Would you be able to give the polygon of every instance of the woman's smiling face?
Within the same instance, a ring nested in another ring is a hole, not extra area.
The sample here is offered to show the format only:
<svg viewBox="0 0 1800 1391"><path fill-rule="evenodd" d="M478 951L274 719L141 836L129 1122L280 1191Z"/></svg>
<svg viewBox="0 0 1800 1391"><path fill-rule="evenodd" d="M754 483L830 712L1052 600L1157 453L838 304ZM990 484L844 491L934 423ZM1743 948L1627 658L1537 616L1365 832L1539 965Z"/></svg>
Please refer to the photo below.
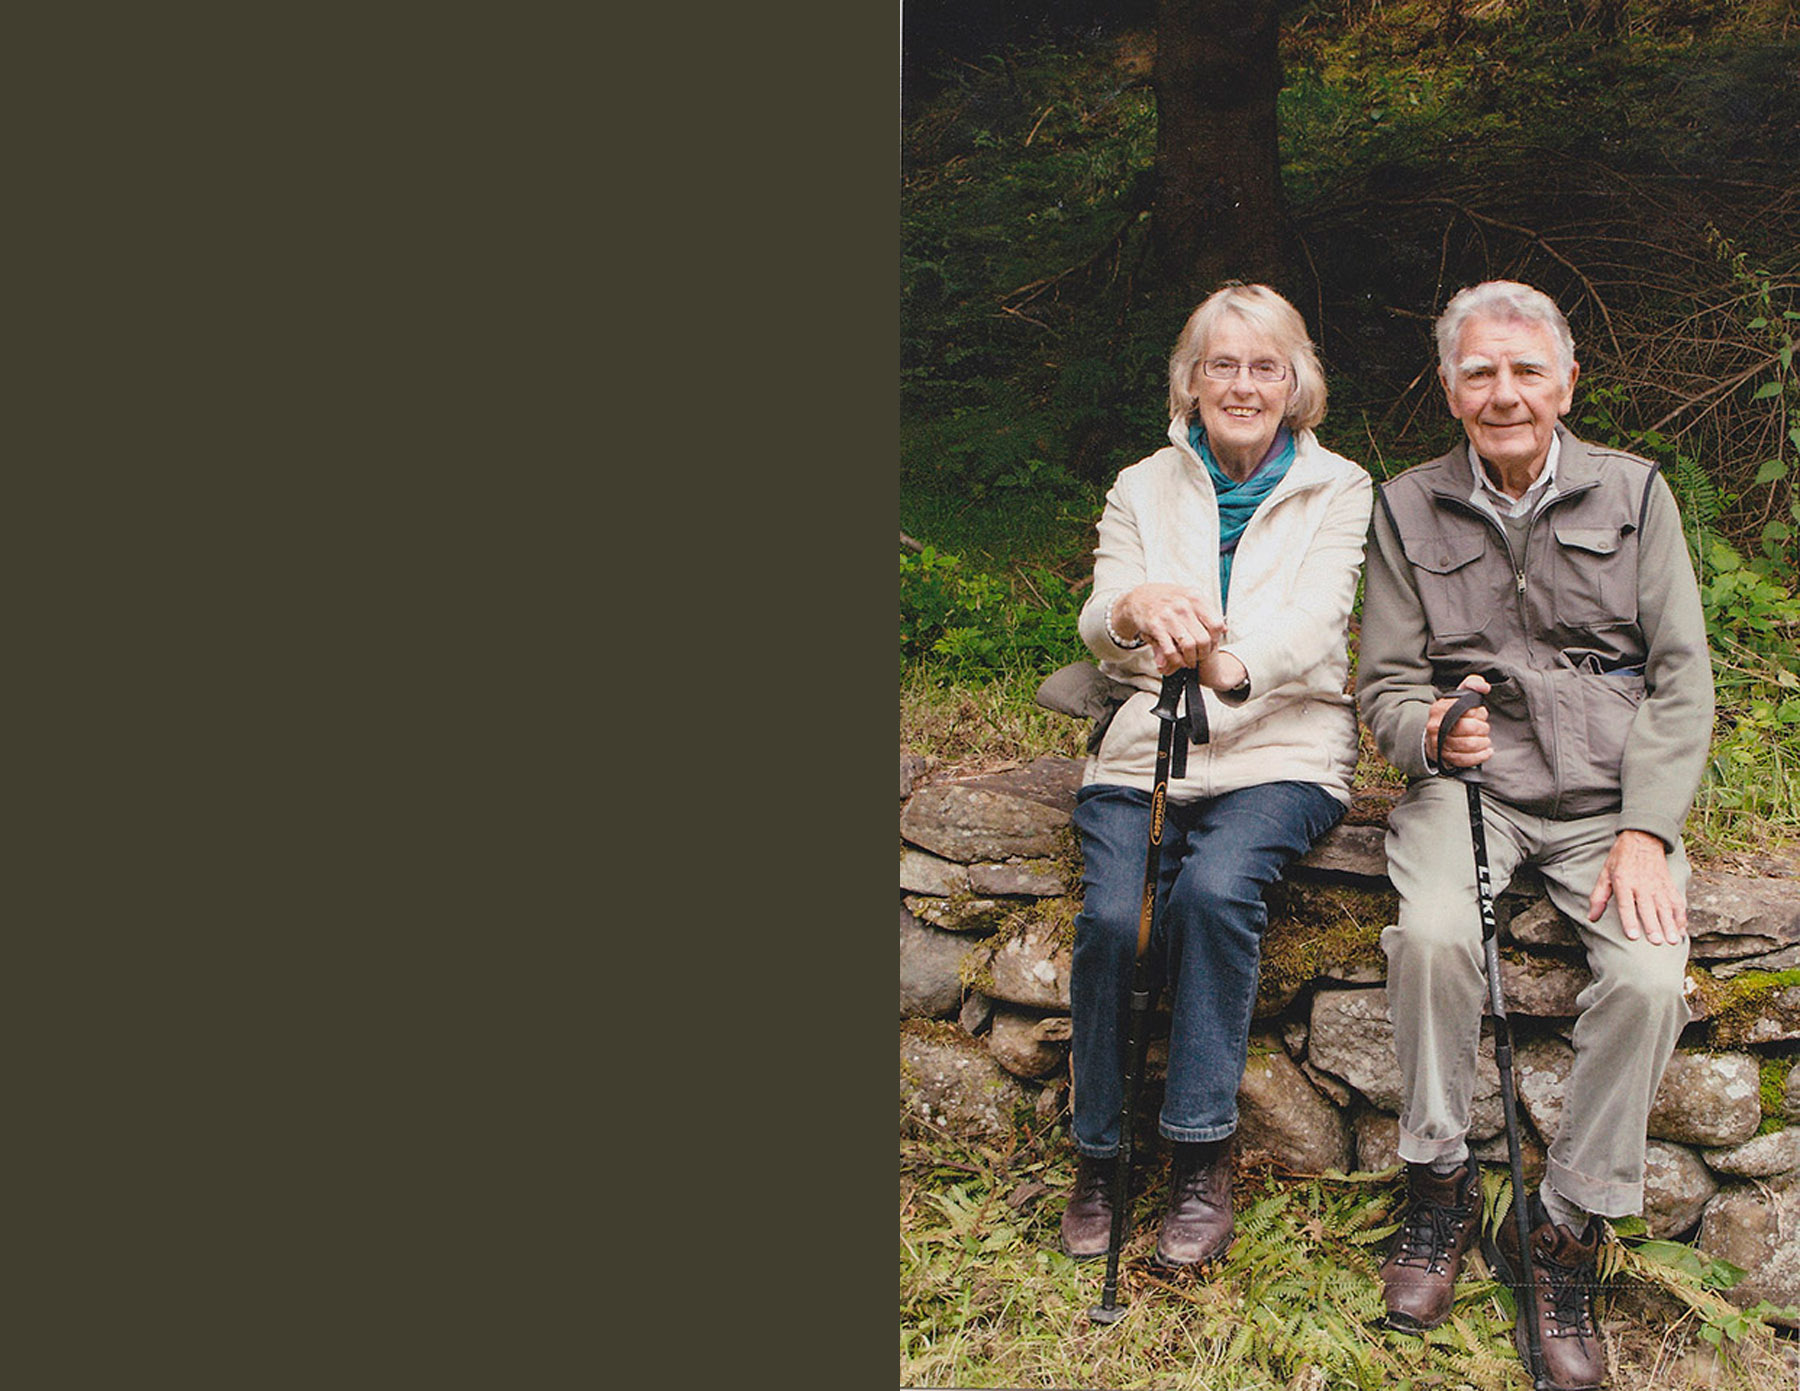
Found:
<svg viewBox="0 0 1800 1391"><path fill-rule="evenodd" d="M1210 335L1205 354L1193 370L1191 383L1209 446L1225 472L1238 481L1248 477L1268 451L1283 420L1294 383L1291 366L1271 339L1235 314L1226 313ZM1258 363L1276 363L1285 371L1282 381L1257 382L1248 369ZM1236 363L1239 369L1228 380L1206 375L1208 363Z"/></svg>

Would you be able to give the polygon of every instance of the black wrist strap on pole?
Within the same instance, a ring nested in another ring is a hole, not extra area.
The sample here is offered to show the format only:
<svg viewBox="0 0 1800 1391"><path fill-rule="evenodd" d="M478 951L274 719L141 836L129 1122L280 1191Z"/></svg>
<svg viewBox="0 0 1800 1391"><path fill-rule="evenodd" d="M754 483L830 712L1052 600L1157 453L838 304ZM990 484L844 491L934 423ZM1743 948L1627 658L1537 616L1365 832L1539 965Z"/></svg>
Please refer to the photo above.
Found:
<svg viewBox="0 0 1800 1391"><path fill-rule="evenodd" d="M1174 739L1171 750L1169 774L1172 779L1185 778L1188 744L1206 744L1210 737L1209 723L1196 667L1185 667L1164 677L1161 693L1153 711L1158 720L1179 724L1181 720L1181 707L1185 702L1186 710L1187 737Z"/></svg>

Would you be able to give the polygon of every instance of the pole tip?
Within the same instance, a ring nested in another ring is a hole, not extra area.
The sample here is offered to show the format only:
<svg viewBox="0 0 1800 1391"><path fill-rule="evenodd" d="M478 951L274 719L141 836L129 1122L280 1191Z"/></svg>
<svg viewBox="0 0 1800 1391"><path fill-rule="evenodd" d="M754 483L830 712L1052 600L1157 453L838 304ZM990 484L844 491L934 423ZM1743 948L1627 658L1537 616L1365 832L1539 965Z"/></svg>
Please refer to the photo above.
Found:
<svg viewBox="0 0 1800 1391"><path fill-rule="evenodd" d="M1128 1311L1128 1306L1120 1304L1108 1305L1101 1304L1091 1307L1088 1312L1090 1319L1095 1322L1103 1324L1111 1324L1120 1320Z"/></svg>

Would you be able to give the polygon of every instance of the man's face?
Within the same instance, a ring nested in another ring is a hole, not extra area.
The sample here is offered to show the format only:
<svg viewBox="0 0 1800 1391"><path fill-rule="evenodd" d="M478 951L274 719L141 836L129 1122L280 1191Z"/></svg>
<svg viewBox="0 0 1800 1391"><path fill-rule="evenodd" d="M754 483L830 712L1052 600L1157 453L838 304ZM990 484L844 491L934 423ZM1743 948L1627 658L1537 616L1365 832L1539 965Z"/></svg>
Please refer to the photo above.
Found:
<svg viewBox="0 0 1800 1391"><path fill-rule="evenodd" d="M1440 373L1450 410L1463 425L1473 450L1507 476L1536 478L1548 453L1557 420L1571 408L1579 366L1572 363L1565 374L1559 367L1556 341L1549 326L1537 322L1476 317L1463 326L1457 353Z"/></svg>

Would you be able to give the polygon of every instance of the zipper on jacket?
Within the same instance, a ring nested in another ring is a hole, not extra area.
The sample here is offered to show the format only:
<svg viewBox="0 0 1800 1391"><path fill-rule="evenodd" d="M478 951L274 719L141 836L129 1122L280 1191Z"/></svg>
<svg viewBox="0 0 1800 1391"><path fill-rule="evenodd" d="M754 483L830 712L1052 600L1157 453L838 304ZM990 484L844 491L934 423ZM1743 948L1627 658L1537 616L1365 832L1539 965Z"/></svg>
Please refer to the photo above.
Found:
<svg viewBox="0 0 1800 1391"><path fill-rule="evenodd" d="M1524 601L1527 589L1526 566L1533 536L1539 528L1539 520L1552 509L1568 499L1580 496L1591 489L1590 485L1568 492L1560 492L1542 504L1534 513L1526 530L1523 553L1515 555L1506 528L1489 513L1469 500L1446 494L1436 494L1439 501L1464 511L1478 520L1499 537L1506 552L1508 563L1514 574L1516 595L1522 634L1529 640L1529 622Z"/></svg>
<svg viewBox="0 0 1800 1391"><path fill-rule="evenodd" d="M1500 539L1515 579L1515 585L1522 634L1526 631L1527 621L1524 603L1526 580L1522 557L1515 555L1506 529L1490 514L1466 499L1439 494L1439 501L1465 512L1476 519ZM1526 539L1528 552L1530 536L1528 528Z"/></svg>
<svg viewBox="0 0 1800 1391"><path fill-rule="evenodd" d="M1516 557L1505 527L1492 515L1471 501L1448 494L1436 494L1440 501L1452 505L1474 516L1500 537L1515 576L1516 598L1526 665L1532 672L1537 670L1532 658L1529 620L1525 605L1526 585L1525 562L1529 555L1531 542L1543 516L1564 500L1580 496L1591 490L1591 484L1570 492L1560 492L1542 504L1534 513L1526 530L1523 552ZM1550 706L1547 726L1552 747L1548 750L1553 784L1552 817L1559 810L1564 790L1564 772L1560 756L1560 721L1554 700Z"/></svg>
<svg viewBox="0 0 1800 1391"><path fill-rule="evenodd" d="M1530 655L1530 634L1524 600L1525 584L1525 563L1528 559L1533 537L1540 528L1541 519L1564 500L1583 495L1591 487L1584 487L1574 492L1560 492L1543 503L1533 514L1526 529L1524 550L1518 571L1518 583L1521 632L1526 641L1528 659ZM1552 746L1551 752L1554 798L1550 811L1552 819L1559 814L1565 789L1564 766L1561 759L1561 732L1559 712L1556 702L1551 700L1548 724Z"/></svg>

